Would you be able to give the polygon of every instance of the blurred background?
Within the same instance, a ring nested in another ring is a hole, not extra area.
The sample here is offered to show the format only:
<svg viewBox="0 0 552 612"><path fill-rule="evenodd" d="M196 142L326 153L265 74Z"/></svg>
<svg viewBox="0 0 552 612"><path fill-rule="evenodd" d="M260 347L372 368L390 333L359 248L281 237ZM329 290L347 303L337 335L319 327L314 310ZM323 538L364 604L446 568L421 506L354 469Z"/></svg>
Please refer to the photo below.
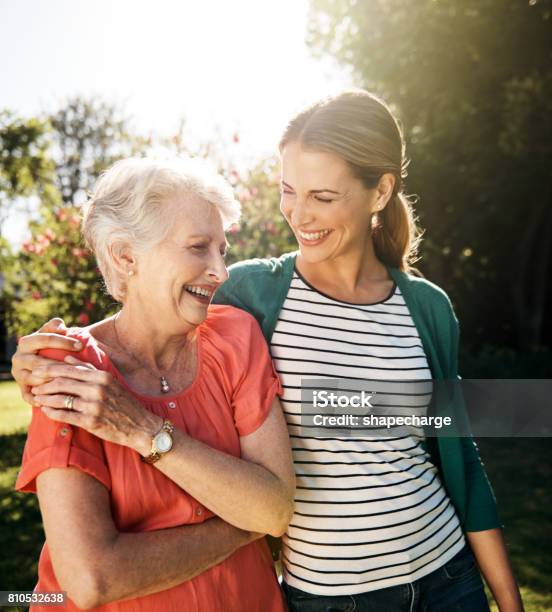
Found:
<svg viewBox="0 0 552 612"><path fill-rule="evenodd" d="M12 492L30 415L9 378L9 363L18 336L31 332L53 315L63 316L68 324L86 325L117 309L100 284L94 260L82 246L79 234L79 207L100 171L116 159L130 155L185 153L209 158L233 184L244 208L242 223L230 231L230 261L275 255L296 247L279 213L279 171L275 145L287 119L308 103L346 87L364 87L382 96L399 116L405 132L410 163L406 191L417 196L416 212L425 234L416 268L450 294L462 326L461 372L464 378L552 378L552 281L552 0L316 0L205 2L133 1L0 0L0 49L2 65L0 96L0 497L0 589L32 589L43 535L36 498ZM509 546L529 611L552 610L552 538L551 445L548 439L515 440L487 439L478 442L497 495Z"/></svg>

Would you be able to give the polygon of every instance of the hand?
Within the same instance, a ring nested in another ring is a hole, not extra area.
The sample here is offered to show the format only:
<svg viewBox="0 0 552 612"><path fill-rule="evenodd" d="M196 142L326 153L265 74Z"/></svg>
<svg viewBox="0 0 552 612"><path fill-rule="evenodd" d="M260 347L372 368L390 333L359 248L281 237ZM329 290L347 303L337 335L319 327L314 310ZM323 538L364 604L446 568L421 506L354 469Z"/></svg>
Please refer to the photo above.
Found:
<svg viewBox="0 0 552 612"><path fill-rule="evenodd" d="M92 365L67 356L64 363L56 362L33 369L33 375L46 382L31 388L34 403L41 406L44 413L51 419L80 427L104 440L132 448L145 456L150 452L152 437L161 429L163 421L160 417L148 411L118 383L110 373L97 369ZM75 397L72 410L65 408L65 401L68 394Z"/></svg>
<svg viewBox="0 0 552 612"><path fill-rule="evenodd" d="M17 351L12 360L12 375L19 386L23 399L30 404L34 404L35 400L30 387L42 384L47 380L32 374L32 370L42 365L53 364L57 362L38 356L37 352L43 349L52 348L70 351L81 351L82 345L78 341L65 337L67 330L62 319L54 318L46 323L35 333L22 337L19 342Z"/></svg>

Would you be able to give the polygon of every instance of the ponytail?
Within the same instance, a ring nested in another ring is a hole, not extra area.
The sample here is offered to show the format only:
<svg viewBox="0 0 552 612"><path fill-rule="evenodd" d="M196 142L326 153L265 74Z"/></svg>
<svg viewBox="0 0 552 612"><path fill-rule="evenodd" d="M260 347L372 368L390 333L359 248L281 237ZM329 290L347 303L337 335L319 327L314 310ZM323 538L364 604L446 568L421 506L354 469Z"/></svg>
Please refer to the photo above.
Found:
<svg viewBox="0 0 552 612"><path fill-rule="evenodd" d="M410 271L410 264L415 262L421 235L416 225L412 205L407 196L400 192L392 197L385 208L377 214L375 221L372 226L372 239L376 256L381 262L405 272Z"/></svg>

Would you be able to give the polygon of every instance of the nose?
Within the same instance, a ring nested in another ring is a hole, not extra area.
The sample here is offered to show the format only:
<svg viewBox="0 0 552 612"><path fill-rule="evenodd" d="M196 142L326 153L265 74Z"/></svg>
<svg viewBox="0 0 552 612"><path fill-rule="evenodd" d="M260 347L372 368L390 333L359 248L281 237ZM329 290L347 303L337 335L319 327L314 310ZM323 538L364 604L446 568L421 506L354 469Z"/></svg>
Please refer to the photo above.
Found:
<svg viewBox="0 0 552 612"><path fill-rule="evenodd" d="M312 219L312 214L309 208L308 202L304 198L297 196L290 205L288 216L293 227L299 227L311 221Z"/></svg>
<svg viewBox="0 0 552 612"><path fill-rule="evenodd" d="M209 267L208 272L209 277L215 282L220 284L224 282L228 279L228 273L223 256L217 250L211 259Z"/></svg>

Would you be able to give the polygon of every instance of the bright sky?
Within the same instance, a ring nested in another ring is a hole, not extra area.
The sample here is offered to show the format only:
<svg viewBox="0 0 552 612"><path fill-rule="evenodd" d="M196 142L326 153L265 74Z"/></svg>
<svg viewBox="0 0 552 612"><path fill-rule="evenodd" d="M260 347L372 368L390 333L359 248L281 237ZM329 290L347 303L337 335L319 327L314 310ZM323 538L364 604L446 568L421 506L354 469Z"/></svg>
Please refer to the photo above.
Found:
<svg viewBox="0 0 552 612"><path fill-rule="evenodd" d="M75 94L98 95L109 101L123 104L138 131L146 134L151 131L167 135L175 131L181 117L185 116L191 135L202 140L217 137L230 141L233 133L238 131L241 141L232 152L245 163L273 153L281 130L287 119L307 103L352 84L350 75L332 62L314 59L305 43L308 0L154 0L0 0L0 57L4 58L1 75L0 109L10 108L23 116L54 109L66 98ZM25 222L13 217L3 233L20 237Z"/></svg>

